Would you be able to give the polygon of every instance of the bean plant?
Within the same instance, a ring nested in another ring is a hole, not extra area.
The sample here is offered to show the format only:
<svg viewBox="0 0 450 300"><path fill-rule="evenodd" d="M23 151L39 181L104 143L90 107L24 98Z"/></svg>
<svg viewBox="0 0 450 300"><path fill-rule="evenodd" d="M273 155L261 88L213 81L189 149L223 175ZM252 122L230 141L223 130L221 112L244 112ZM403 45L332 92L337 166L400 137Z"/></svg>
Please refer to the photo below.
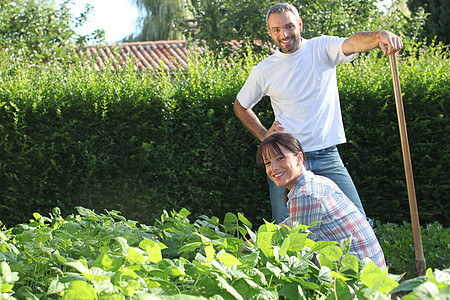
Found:
<svg viewBox="0 0 450 300"><path fill-rule="evenodd" d="M359 260L348 252L350 248L350 239L340 243L325 241L314 242L308 238L309 226L300 225L287 229L266 221L257 229L252 229L252 223L242 214L227 213L223 223L216 217L201 216L192 222L189 218L190 212L184 208L179 211L164 212L154 225L146 225L123 217L119 211L108 211L101 213L82 207L77 207L77 213L64 218L57 207L49 217L34 213L29 223L20 224L10 229L2 228L0 235L1 299L345 299L389 299L395 293L408 293L403 299L432 299L449 296L450 270L428 270L425 276L398 283L402 276L383 271L367 259Z"/></svg>

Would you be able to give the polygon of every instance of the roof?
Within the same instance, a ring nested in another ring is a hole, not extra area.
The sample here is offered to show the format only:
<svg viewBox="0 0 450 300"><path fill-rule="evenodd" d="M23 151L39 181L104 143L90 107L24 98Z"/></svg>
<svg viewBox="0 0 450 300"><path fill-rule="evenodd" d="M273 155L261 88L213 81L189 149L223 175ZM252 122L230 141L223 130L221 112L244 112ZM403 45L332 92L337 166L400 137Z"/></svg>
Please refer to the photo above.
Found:
<svg viewBox="0 0 450 300"><path fill-rule="evenodd" d="M162 67L164 71L171 73L180 69L185 71L188 65L188 56L189 52L194 53L201 53L202 49L195 44L182 40L173 40L169 41L158 41L136 42L102 45L86 46L76 50L76 54L84 60L86 56L95 59L94 69L99 70L105 66L112 68L116 70L124 66L128 60L133 61L133 68L137 71L142 71L152 69L159 69ZM234 41L231 44L233 49L237 49L241 47L240 42Z"/></svg>

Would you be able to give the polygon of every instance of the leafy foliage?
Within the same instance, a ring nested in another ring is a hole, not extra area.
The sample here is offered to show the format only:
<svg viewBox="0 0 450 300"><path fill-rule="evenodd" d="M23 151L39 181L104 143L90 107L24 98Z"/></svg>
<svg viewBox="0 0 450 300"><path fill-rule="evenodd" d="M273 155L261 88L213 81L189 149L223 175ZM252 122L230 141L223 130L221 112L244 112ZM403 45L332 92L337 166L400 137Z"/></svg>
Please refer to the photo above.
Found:
<svg viewBox="0 0 450 300"><path fill-rule="evenodd" d="M360 299L388 299L393 288L403 291L413 290L412 296L420 294L423 290L417 282L426 280L436 285L433 296L448 293L448 271L428 271L426 278L401 284L396 283L401 277L382 271L367 260L360 261L347 253L349 248L343 240L340 247L334 242L313 242L307 238L308 226L295 227L290 231L267 222L254 231L250 222L242 215L227 214L223 224L215 217L201 216L192 223L188 218L190 213L185 209L164 213L153 227L126 219L117 211L108 211L103 215L82 207L77 207L78 214L63 218L56 207L48 218L35 212L29 223L20 225L0 232L1 292L6 297L58 299L121 299L125 297L133 299L151 298L158 299L277 299L281 296L287 299L318 299L342 299L356 296ZM311 260L315 254L318 259L317 266Z"/></svg>
<svg viewBox="0 0 450 300"><path fill-rule="evenodd" d="M416 266L411 262L415 261L415 254L413 237L411 224L406 222L400 225L392 223L382 224L377 221L376 228L376 234L384 252L387 264L390 270L395 273L406 273L405 278L412 278L417 276ZM421 227L422 244L427 267L433 269L437 268L442 269L446 269L450 268L450 239L449 228L444 228L439 223L435 222L429 224L425 227Z"/></svg>
<svg viewBox="0 0 450 300"><path fill-rule="evenodd" d="M428 16L422 29L421 27L419 34L424 38L427 38L429 42L435 40L440 41L446 44L450 44L450 33L449 14L448 9L445 9L450 6L450 1L446 0L435 0L431 1L427 0L408 0L407 4L413 15L418 15L423 10Z"/></svg>
<svg viewBox="0 0 450 300"><path fill-rule="evenodd" d="M248 0L236 2L237 1L218 0L220 1L191 1L191 9L197 22L198 31L192 33L193 38L198 41L202 41L214 52L229 55L236 52L228 42L232 40L243 41L244 46L250 46L255 53L268 52L268 48L263 46L273 43L267 32L265 19L267 11L274 3L266 0L252 1ZM319 1L291 1L298 9L304 25L303 37L309 38L323 34L343 36L349 36L358 31L371 29L379 16L374 0L355 1L329 1L321 0Z"/></svg>
<svg viewBox="0 0 450 300"><path fill-rule="evenodd" d="M46 62L60 58L67 58L70 47L76 44L80 45L89 40L100 42L104 40L104 30L98 30L89 35L83 36L76 35L71 25L77 27L82 25L86 20L92 6L87 6L85 11L78 18L73 18L69 10L70 0L63 1L58 9L43 5L39 1L9 0L0 0L0 48L14 56L32 58L42 62Z"/></svg>
<svg viewBox="0 0 450 300"><path fill-rule="evenodd" d="M177 27L178 23L191 18L189 12L185 7L185 0L162 0L158 1L152 0L134 0L132 1L140 11L140 16L138 20L138 27L135 33L125 38L124 41L147 41L170 40L177 40L184 39L182 32L182 30Z"/></svg>
<svg viewBox="0 0 450 300"><path fill-rule="evenodd" d="M366 212L384 223L391 222L400 223L410 218L406 184L395 103L392 88L392 80L387 59L372 54L355 60L352 64L342 64L338 70L340 92L344 123L348 142L338 147L361 197ZM442 224L448 224L448 217L445 212L448 207L447 195L450 184L449 179L430 179L443 176L436 174L448 174L449 162L449 139L448 98L440 93L448 86L449 72L447 48L441 45L428 48L413 48L410 56L402 57L399 71L415 184L421 222L431 223L437 220ZM445 142L432 145L435 138ZM435 202L436 207L430 203Z"/></svg>
<svg viewBox="0 0 450 300"><path fill-rule="evenodd" d="M163 211L187 207L194 215L207 214L223 219L225 212L243 212L255 225L263 219L270 219L270 206L264 170L256 166L254 159L258 143L236 117L233 111L234 100L250 69L261 58L249 53L245 59L219 61L207 54L191 56L187 73L166 74L136 73L131 67L115 74L107 68L99 72L77 65L31 66L23 62L11 62L5 53L0 54L0 110L0 208L3 222L9 226L25 221L33 211L48 212L56 205L69 212L77 205L99 210L120 210L126 217L148 222L158 217ZM387 59L374 53L362 55L351 64L340 65L338 72L344 122L348 143L339 146L339 150L354 180L368 215L382 222L400 223L410 218L392 83ZM448 226L448 194L450 176L445 176L450 168L448 103L450 63L444 49L437 47L419 49L408 57L402 57L399 64L420 218L424 224L436 221ZM254 109L266 127L274 121L269 100L264 98Z"/></svg>

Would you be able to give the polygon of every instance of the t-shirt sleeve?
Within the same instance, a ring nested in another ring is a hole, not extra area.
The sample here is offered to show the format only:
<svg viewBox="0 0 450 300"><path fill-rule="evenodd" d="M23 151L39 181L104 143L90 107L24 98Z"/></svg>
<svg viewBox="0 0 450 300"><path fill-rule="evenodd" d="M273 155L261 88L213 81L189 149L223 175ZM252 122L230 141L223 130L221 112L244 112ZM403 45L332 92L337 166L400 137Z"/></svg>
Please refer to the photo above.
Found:
<svg viewBox="0 0 450 300"><path fill-rule="evenodd" d="M241 89L236 98L243 107L247 109L250 109L260 101L264 95L263 88L262 88L260 72L256 65L252 70L244 85Z"/></svg>
<svg viewBox="0 0 450 300"><path fill-rule="evenodd" d="M323 47L331 65L336 65L342 62L347 62L351 61L355 58L356 54L354 54L347 56L343 53L342 46L342 45L347 38L343 38L332 36L322 36L320 40Z"/></svg>

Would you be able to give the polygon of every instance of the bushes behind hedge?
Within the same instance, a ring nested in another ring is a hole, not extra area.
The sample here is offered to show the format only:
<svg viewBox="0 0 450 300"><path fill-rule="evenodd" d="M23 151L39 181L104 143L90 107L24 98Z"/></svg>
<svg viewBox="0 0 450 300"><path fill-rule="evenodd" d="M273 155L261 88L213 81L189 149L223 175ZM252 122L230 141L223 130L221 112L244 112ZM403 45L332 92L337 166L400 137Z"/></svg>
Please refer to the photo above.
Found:
<svg viewBox="0 0 450 300"><path fill-rule="evenodd" d="M9 226L23 221L36 210L44 215L57 205L67 212L76 206L88 207L100 212L104 210L119 210L128 218L150 223L164 210L187 208L195 215L206 214L222 218L226 212L243 212L254 224L270 218L270 204L264 170L255 165L255 154L258 143L236 118L233 111L233 102L251 67L259 58L250 55L244 60L222 64L207 56L192 57L188 73L171 76L161 73L135 73L131 68L117 74L107 70L97 72L78 66L53 67L31 66L2 59L0 63L0 198L1 221ZM339 148L357 186L368 215L380 221L400 223L410 218L392 85L387 59L371 54L339 67L339 83L344 121L349 142ZM400 66L418 202L422 223L436 220L448 225L449 158L448 85L449 61L442 51L433 48L403 59ZM269 101L265 99L254 108L264 125L271 125L273 118Z"/></svg>

